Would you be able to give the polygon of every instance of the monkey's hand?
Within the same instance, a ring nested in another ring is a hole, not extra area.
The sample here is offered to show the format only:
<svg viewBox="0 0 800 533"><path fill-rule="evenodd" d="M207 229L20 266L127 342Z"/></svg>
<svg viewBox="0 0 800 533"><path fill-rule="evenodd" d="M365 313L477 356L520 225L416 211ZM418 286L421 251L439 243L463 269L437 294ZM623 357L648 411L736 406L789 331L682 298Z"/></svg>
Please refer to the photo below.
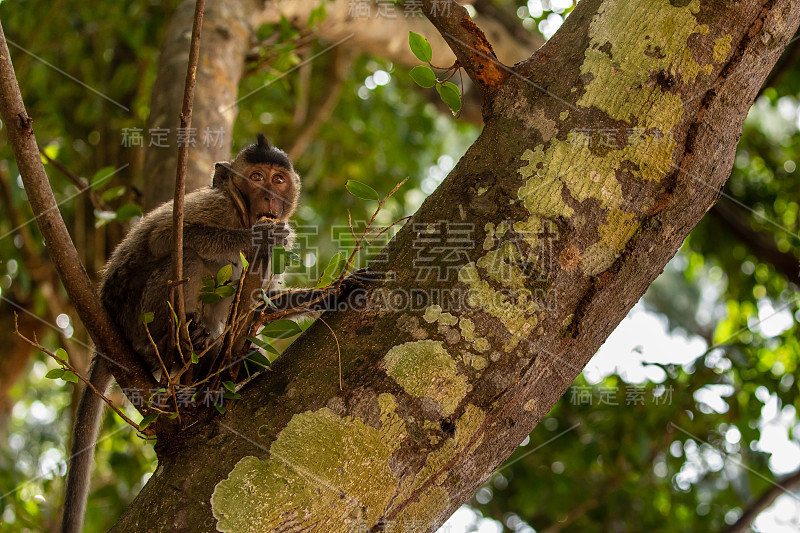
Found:
<svg viewBox="0 0 800 533"><path fill-rule="evenodd" d="M362 268L351 273L350 275L343 279L339 287L339 296L343 297L356 290L367 290L368 285L387 282L388 278L386 273L374 271L369 268Z"/></svg>
<svg viewBox="0 0 800 533"><path fill-rule="evenodd" d="M188 315L187 318L187 326L192 347L196 353L205 350L212 341L211 334L200 319L200 314L196 312Z"/></svg>
<svg viewBox="0 0 800 533"><path fill-rule="evenodd" d="M270 250L276 246L282 246L286 247L290 241L291 230L288 225L282 222L263 217L252 227L253 238L253 242L266 247Z"/></svg>

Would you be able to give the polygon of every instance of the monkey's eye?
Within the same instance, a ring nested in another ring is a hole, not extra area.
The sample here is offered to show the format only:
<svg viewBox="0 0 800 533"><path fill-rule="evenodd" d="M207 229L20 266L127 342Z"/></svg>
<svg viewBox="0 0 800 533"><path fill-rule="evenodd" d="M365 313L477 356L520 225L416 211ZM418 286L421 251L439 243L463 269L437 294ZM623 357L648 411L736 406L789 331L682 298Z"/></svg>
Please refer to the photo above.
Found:
<svg viewBox="0 0 800 533"><path fill-rule="evenodd" d="M262 173L258 172L254 172L250 175L250 179L253 181L262 181L264 180L264 176Z"/></svg>
<svg viewBox="0 0 800 533"><path fill-rule="evenodd" d="M272 182L278 184L283 183L285 180L284 176L279 174L275 174L272 178Z"/></svg>

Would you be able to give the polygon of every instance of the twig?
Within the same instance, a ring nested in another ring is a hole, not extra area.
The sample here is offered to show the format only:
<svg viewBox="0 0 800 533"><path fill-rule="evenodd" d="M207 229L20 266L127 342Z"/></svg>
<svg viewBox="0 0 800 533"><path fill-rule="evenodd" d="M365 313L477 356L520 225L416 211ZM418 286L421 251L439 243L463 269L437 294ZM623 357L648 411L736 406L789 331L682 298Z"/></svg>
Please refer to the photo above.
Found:
<svg viewBox="0 0 800 533"><path fill-rule="evenodd" d="M484 97L494 94L503 84L509 75L509 70L497 58L486 36L473 21L465 8L453 0L422 0L423 5L426 16L443 37L455 55L458 63L467 73Z"/></svg>
<svg viewBox="0 0 800 533"><path fill-rule="evenodd" d="M91 202L96 209L106 211L110 211L112 208L98 197L91 188L91 184L77 176L64 166L63 164L49 156L42 147L37 145L40 154L52 165L71 181L81 190L88 190L88 194Z"/></svg>
<svg viewBox="0 0 800 533"><path fill-rule="evenodd" d="M147 324L144 324L145 330L148 338L162 367L162 383L166 378L166 385L174 402L176 411L175 410L179 424L182 425L174 384L164 363L160 354L160 352L149 331Z"/></svg>
<svg viewBox="0 0 800 533"><path fill-rule="evenodd" d="M343 390L342 369L341 351L338 339L334 331L329 324L328 324L321 317L317 319L324 324L331 332L335 340L337 348L338 358L338 362L339 380L340 390Z"/></svg>
<svg viewBox="0 0 800 533"><path fill-rule="evenodd" d="M109 355L116 364L114 374L123 389L149 389L155 384L155 380L121 335L103 307L83 265L62 219L39 154L38 147L32 128L32 120L28 116L23 103L3 30L0 23L0 118L3 122L31 205L51 259L83 323L95 342L99 352Z"/></svg>
<svg viewBox="0 0 800 533"><path fill-rule="evenodd" d="M188 156L189 142L179 143L178 158L173 206L173 249L172 254L173 280L183 280L183 212ZM202 26L204 7L204 0L196 0L185 86L183 104L180 120L182 131L189 133L192 121L192 110L196 80L200 35ZM179 341L181 334L188 339L188 329L185 318L184 292L182 285L175 285L173 299L174 310L179 324L173 324L173 330L177 330L180 324L177 346L181 345Z"/></svg>
<svg viewBox="0 0 800 533"><path fill-rule="evenodd" d="M361 237L356 240L356 246L350 255L340 276L336 285L336 289L339 289L344 279L349 272L356 254L360 251L362 243L366 236L369 229L380 211L387 200L397 192L401 186L407 182L408 178L405 178L395 186L385 198L379 202L379 204L376 210L367 224ZM348 212L348 220L351 228L351 232L353 232L349 210Z"/></svg>
<svg viewBox="0 0 800 533"><path fill-rule="evenodd" d="M106 403L127 423L139 431L139 425L134 422L128 417L109 399L100 391L93 384L66 361L44 347L37 341L29 339L19 331L18 322L18 316L16 312L14 313L15 329L15 334L21 339L32 347L41 351L57 361L61 366L66 368L86 384L86 386L101 398Z"/></svg>

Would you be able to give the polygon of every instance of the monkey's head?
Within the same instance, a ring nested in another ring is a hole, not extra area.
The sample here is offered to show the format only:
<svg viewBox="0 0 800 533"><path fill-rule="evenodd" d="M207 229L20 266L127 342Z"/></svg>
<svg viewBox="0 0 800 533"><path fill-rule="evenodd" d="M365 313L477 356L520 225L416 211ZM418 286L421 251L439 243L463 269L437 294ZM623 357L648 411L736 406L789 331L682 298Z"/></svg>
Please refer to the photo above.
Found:
<svg viewBox="0 0 800 533"><path fill-rule="evenodd" d="M262 133L257 135L257 143L245 147L231 162L216 162L212 187L227 190L237 206L245 226L249 228L264 217L285 223L291 217L297 205L300 189L300 179L286 153L270 144Z"/></svg>

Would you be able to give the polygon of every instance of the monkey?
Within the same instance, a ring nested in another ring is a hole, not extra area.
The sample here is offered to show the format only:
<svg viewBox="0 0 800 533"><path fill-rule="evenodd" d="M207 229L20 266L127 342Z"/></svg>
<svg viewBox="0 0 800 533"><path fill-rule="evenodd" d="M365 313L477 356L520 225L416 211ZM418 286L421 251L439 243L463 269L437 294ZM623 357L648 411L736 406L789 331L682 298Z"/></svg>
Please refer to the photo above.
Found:
<svg viewBox="0 0 800 533"><path fill-rule="evenodd" d="M222 266L232 264L234 279L242 274L241 251L253 266L269 271L269 257L275 245L291 246L294 236L287 223L297 206L300 192L300 179L286 153L270 144L263 134L258 134L257 142L244 148L232 161L215 163L211 186L185 195L184 204L183 258L184 262L184 300L186 320L193 348L196 342L205 347L223 333L233 297L224 298L215 304L200 305L199 296L203 278L217 273ZM172 226L172 200L146 214L116 247L101 274L99 288L101 302L127 341L155 376L162 371L159 355L165 353L173 331L170 321L168 282L171 278ZM83 393L76 414L66 483L62 533L79 533L82 527L88 494L92 461L103 408L103 400L86 387ZM90 368L89 381L104 394L112 383L114 362L95 352ZM273 290L282 282L266 275L262 280ZM155 315L146 330L141 318L146 311ZM175 370L179 360L164 361L167 372ZM254 235L261 236L261 243L255 242Z"/></svg>

